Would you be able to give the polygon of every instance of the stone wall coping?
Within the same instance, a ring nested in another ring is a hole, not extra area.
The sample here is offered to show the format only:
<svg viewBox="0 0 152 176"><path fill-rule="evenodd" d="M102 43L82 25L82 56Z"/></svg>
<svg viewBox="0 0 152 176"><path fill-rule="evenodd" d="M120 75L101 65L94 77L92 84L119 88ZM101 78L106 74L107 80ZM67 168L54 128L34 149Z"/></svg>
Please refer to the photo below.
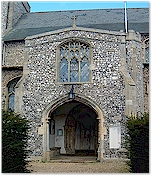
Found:
<svg viewBox="0 0 152 176"><path fill-rule="evenodd" d="M129 30L126 36L126 39L127 41L132 40L139 42L141 42L141 36L139 32L135 32L134 30Z"/></svg>
<svg viewBox="0 0 152 176"><path fill-rule="evenodd" d="M90 28L76 27L74 28L72 27L68 28L66 28L53 31L39 34L31 36L26 37L25 40L30 40L36 38L43 37L49 35L51 35L63 32L72 31L72 30L77 31L93 32L101 33L105 34L114 35L122 36L126 36L126 33L122 31L122 30L118 32L119 31L112 31L106 30L96 29Z"/></svg>

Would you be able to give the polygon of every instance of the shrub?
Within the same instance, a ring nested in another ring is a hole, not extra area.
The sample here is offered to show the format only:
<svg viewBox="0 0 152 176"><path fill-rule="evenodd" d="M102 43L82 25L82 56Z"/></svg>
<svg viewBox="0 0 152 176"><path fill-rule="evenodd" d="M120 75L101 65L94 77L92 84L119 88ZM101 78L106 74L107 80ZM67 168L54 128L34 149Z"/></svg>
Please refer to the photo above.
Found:
<svg viewBox="0 0 152 176"><path fill-rule="evenodd" d="M27 143L27 135L28 129L27 120L23 118L11 111L2 111L2 172L5 173L21 173L28 172L28 170L26 168L27 160L26 162L27 153L26 149Z"/></svg>
<svg viewBox="0 0 152 176"><path fill-rule="evenodd" d="M146 113L140 117L138 116L133 116L129 117L127 124L128 132L129 137L128 137L127 141L129 145L128 148L128 149L130 153L130 163L129 163L131 171L134 173L149 173L149 113Z"/></svg>

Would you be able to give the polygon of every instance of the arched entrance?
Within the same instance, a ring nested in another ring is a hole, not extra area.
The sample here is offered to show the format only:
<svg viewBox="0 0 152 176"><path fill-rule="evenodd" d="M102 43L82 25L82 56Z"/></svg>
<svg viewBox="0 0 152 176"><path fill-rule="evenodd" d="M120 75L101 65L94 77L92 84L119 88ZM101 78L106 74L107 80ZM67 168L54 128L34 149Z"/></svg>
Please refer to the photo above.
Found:
<svg viewBox="0 0 152 176"><path fill-rule="evenodd" d="M87 153L91 152L97 155L98 160L101 161L103 157L104 148L104 144L103 140L106 133L106 129L102 126L104 121L102 112L98 105L93 101L89 97L89 99L81 95L76 94L73 100L69 99L68 96L62 97L50 104L46 107L42 114L43 127L41 127L40 131L43 131L43 161L50 161L50 148L56 147L59 148L60 146L60 152L63 154L79 154L82 152ZM51 123L55 123L54 128L54 134L50 134L51 127Z"/></svg>

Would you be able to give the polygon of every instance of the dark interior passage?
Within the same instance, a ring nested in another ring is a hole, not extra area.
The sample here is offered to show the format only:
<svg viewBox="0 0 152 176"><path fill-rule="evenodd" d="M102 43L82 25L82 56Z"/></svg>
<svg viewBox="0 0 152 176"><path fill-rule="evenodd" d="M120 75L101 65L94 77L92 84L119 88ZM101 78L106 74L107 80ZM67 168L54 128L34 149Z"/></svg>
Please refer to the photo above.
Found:
<svg viewBox="0 0 152 176"><path fill-rule="evenodd" d="M68 154L85 155L89 155L96 154L97 148L97 140L98 136L97 132L98 126L97 119L96 121L97 116L93 109L89 107L84 104L80 103L80 104L72 108L67 117L65 124L65 143L66 153Z"/></svg>

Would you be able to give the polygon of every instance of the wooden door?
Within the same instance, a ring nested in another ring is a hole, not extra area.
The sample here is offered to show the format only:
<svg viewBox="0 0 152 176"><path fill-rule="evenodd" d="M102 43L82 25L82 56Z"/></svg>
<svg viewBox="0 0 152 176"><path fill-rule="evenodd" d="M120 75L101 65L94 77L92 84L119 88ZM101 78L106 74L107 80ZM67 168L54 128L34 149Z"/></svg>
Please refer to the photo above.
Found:
<svg viewBox="0 0 152 176"><path fill-rule="evenodd" d="M92 126L85 128L82 123L78 122L76 124L75 140L75 150L95 150L95 143L94 126Z"/></svg>
<svg viewBox="0 0 152 176"><path fill-rule="evenodd" d="M64 140L65 144L65 149L67 154L75 154L75 127L73 126L65 126L65 128L64 133L65 131L64 135L65 133L64 137L65 141Z"/></svg>

